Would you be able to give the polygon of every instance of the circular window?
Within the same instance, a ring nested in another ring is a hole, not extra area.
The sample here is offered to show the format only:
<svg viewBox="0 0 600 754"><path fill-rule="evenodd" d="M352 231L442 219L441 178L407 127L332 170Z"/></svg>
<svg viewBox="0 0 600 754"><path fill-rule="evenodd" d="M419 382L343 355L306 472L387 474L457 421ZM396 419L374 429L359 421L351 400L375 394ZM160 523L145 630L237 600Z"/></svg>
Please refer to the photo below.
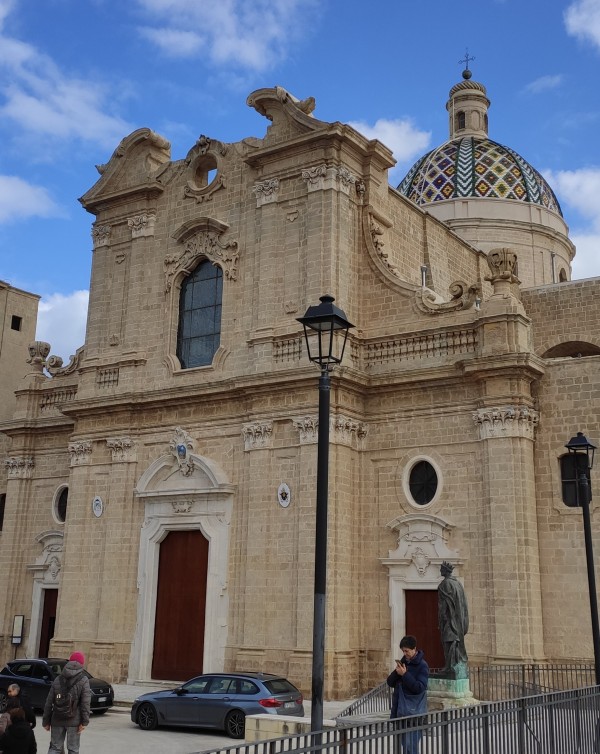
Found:
<svg viewBox="0 0 600 754"><path fill-rule="evenodd" d="M54 513L56 520L60 523L64 523L66 519L68 496L68 487L64 486L59 490L55 498Z"/></svg>
<svg viewBox="0 0 600 754"><path fill-rule="evenodd" d="M409 487L410 493L415 503L419 505L427 505L433 500L438 488L438 476L432 464L424 460L420 460L412 467L409 477Z"/></svg>

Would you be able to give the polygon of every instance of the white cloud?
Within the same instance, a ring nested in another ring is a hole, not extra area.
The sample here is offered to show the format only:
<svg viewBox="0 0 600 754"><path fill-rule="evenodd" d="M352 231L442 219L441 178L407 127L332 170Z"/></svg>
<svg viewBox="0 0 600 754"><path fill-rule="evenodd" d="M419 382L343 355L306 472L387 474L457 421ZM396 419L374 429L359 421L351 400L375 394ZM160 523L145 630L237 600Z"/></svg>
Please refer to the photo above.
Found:
<svg viewBox="0 0 600 754"><path fill-rule="evenodd" d="M107 147L114 147L132 127L119 117L107 114L110 110L108 103L115 96L106 87L95 81L72 77L60 70L53 60L30 44L0 34L0 126L4 120L16 123L23 134L56 137L64 140L75 139L95 142ZM13 6L5 0L0 0L0 25Z"/></svg>
<svg viewBox="0 0 600 754"><path fill-rule="evenodd" d="M600 0L575 0L567 9L564 14L566 28L568 33L583 40L590 41L600 49Z"/></svg>
<svg viewBox="0 0 600 754"><path fill-rule="evenodd" d="M152 29L147 24L139 29L141 35L155 43L163 53L173 57L196 57L201 54L214 64L239 66L258 71L266 70L272 64L287 57L292 42L313 26L320 7L317 0L213 0L204 0L200 3L195 0L137 0L138 4L157 25Z"/></svg>
<svg viewBox="0 0 600 754"><path fill-rule="evenodd" d="M582 278L600 276L600 166L570 171L545 171L544 175L557 194L565 212L566 218L572 227L571 239L575 245L577 252L573 265L573 277ZM569 217L568 209L572 209L576 216L573 221Z"/></svg>
<svg viewBox="0 0 600 754"><path fill-rule="evenodd" d="M45 296L40 300L36 338L51 343L51 354L61 356L65 365L69 363L69 357L75 354L76 350L84 344L89 294L88 290L79 290L67 295L57 293Z"/></svg>
<svg viewBox="0 0 600 754"><path fill-rule="evenodd" d="M378 119L372 127L364 122L349 122L350 125L369 139L377 139L390 148L399 164L389 173L397 175L406 171L406 163L414 161L417 157L426 151L431 139L431 132L422 131L418 129L410 118L394 120Z"/></svg>
<svg viewBox="0 0 600 754"><path fill-rule="evenodd" d="M45 188L31 184L16 176L0 176L0 223L28 217L55 217L64 216L64 212L53 200Z"/></svg>
<svg viewBox="0 0 600 754"><path fill-rule="evenodd" d="M538 78L528 84L524 87L524 91L529 93L536 94L558 88L563 82L565 77L561 74L555 75L546 75Z"/></svg>

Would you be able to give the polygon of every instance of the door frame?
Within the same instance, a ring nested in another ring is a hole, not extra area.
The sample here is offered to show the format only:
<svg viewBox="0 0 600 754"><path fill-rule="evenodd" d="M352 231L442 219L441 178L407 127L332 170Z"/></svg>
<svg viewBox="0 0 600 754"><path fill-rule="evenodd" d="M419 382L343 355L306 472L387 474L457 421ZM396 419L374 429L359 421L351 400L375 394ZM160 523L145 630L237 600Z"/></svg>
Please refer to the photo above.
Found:
<svg viewBox="0 0 600 754"><path fill-rule="evenodd" d="M228 631L228 600L227 587L230 520L233 504L233 488L215 464L205 458L190 454L190 464L194 470L191 474L182 474L171 456L162 456L150 466L140 479L135 494L144 504L144 522L141 528L137 583L138 589L137 621L129 661L128 683L151 680L160 544L170 531L200 530L209 542L203 663L204 673L224 670L225 653Z"/></svg>
<svg viewBox="0 0 600 754"><path fill-rule="evenodd" d="M33 575L31 612L31 616L28 635L25 645L24 656L29 657L37 657L42 625L44 597L44 589L60 589L60 575L62 568L63 538L63 531L49 530L43 532L36 537L36 542L42 546L42 551L33 564L27 565L27 570Z"/></svg>

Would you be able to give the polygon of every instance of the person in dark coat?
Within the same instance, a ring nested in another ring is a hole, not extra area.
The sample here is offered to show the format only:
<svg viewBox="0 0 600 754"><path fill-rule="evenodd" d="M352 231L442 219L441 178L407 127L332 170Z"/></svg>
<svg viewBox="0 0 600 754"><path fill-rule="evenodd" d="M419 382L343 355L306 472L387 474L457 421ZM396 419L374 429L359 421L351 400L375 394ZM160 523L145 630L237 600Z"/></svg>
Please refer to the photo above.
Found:
<svg viewBox="0 0 600 754"><path fill-rule="evenodd" d="M404 636L400 643L400 648L404 657L395 660L396 666L387 679L387 685L394 689L391 712L391 719L401 718L400 726L404 729L420 723L419 718L414 716L422 715L427 712L427 688L429 677L429 667L425 660L423 651L417 648L417 642L415 636ZM403 754L418 754L422 731L416 730L408 733L402 733L400 740ZM408 720L404 718L413 718Z"/></svg>
<svg viewBox="0 0 600 754"><path fill-rule="evenodd" d="M89 723L90 714L91 692L88 678L83 668L85 657L81 652L73 652L64 667L61 674L55 678L50 688L43 712L43 725L46 730L51 730L51 740L48 754L61 754L65 740L69 754L78 754L80 745L80 735ZM61 699L65 695L74 702L68 711L62 710Z"/></svg>
<svg viewBox="0 0 600 754"><path fill-rule="evenodd" d="M19 706L10 710L11 723L0 737L0 750L5 754L36 754L37 750L37 745L33 731L26 717L24 709Z"/></svg>
<svg viewBox="0 0 600 754"><path fill-rule="evenodd" d="M32 706L28 696L20 687L17 683L15 683L8 685L7 692L9 699L15 699L25 712L26 719L29 723L31 728L35 728L36 724L36 717Z"/></svg>

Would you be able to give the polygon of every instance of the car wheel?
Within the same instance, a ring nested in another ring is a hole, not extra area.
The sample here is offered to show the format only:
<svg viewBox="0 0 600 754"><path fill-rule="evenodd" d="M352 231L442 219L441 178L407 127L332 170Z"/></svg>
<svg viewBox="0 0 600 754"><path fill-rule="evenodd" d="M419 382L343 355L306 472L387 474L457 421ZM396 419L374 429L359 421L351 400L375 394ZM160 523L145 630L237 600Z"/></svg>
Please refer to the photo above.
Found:
<svg viewBox="0 0 600 754"><path fill-rule="evenodd" d="M158 721L156 710L152 704L146 702L141 705L138 711L137 718L137 722L140 728L144 730L153 730L157 727Z"/></svg>
<svg viewBox="0 0 600 754"><path fill-rule="evenodd" d="M97 715L101 715L106 713L108 710L108 708L104 708L102 709L98 709L92 710L93 714Z"/></svg>
<svg viewBox="0 0 600 754"><path fill-rule="evenodd" d="M245 730L245 714L239 710L231 710L225 718L225 731L228 736L235 739L239 739L243 738Z"/></svg>
<svg viewBox="0 0 600 754"><path fill-rule="evenodd" d="M8 697L7 692L1 688L0 693L0 713L5 712L8 699Z"/></svg>

